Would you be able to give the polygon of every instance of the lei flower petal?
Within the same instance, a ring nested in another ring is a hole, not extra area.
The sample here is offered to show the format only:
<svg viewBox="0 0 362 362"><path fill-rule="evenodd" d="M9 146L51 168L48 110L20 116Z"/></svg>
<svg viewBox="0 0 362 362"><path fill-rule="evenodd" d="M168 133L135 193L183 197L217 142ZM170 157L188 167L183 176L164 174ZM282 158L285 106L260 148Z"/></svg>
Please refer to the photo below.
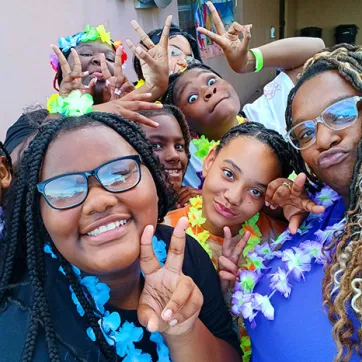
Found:
<svg viewBox="0 0 362 362"><path fill-rule="evenodd" d="M96 28L97 27L90 27L89 23L88 25L86 25L83 35L80 40L82 42L96 41L100 36Z"/></svg>
<svg viewBox="0 0 362 362"><path fill-rule="evenodd" d="M99 34L101 41L109 45L112 45L110 32L107 32L104 26L105 25L98 25L96 28Z"/></svg>
<svg viewBox="0 0 362 362"><path fill-rule="evenodd" d="M135 349L132 353L126 356L123 360L123 362L152 362L152 359L150 355L146 353L143 353L143 351L138 349ZM168 362L170 361L169 359Z"/></svg>
<svg viewBox="0 0 362 362"><path fill-rule="evenodd" d="M323 253L322 248L322 244L317 241L312 241L308 240L300 244L299 247L301 249L306 253L307 253L313 258L315 258L315 263L320 264L324 265L326 261L326 255Z"/></svg>
<svg viewBox="0 0 362 362"><path fill-rule="evenodd" d="M256 310L260 310L263 314L268 320L274 320L274 308L272 305L268 296L263 296L255 292L254 297L254 303L253 308Z"/></svg>
<svg viewBox="0 0 362 362"><path fill-rule="evenodd" d="M202 209L203 201L201 196L197 196L195 197L190 199L189 201L192 207L196 208L197 209Z"/></svg>
<svg viewBox="0 0 362 362"><path fill-rule="evenodd" d="M300 249L296 247L291 248L293 249L288 249L284 251L282 256L282 260L285 264L287 269L294 277L298 282L302 277L304 280L304 272L309 272L311 269L311 256Z"/></svg>
<svg viewBox="0 0 362 362"><path fill-rule="evenodd" d="M126 321L123 325L119 330L119 332L115 333L114 337L116 342L116 346L117 354L122 357L129 353L133 354L132 353L135 349L134 343L139 342L143 337L143 328L137 327L132 323Z"/></svg>
<svg viewBox="0 0 362 362"><path fill-rule="evenodd" d="M272 290L276 290L280 292L285 298L289 298L291 291L291 286L288 281L288 276L286 272L279 267L276 273L268 275L271 279L270 287Z"/></svg>
<svg viewBox="0 0 362 362"><path fill-rule="evenodd" d="M259 279L257 274L253 271L249 270L241 270L239 274L239 279L240 280L235 283L235 291L240 291L244 293L250 293L253 291L258 280Z"/></svg>
<svg viewBox="0 0 362 362"><path fill-rule="evenodd" d="M166 260L167 255L166 248L166 244L163 240L159 240L156 236L153 236L152 241L153 250L157 259L159 262L161 266L163 266Z"/></svg>
<svg viewBox="0 0 362 362"><path fill-rule="evenodd" d="M202 210L199 210L195 208L190 208L188 215L189 223L193 226L191 227L200 226L206 222L206 220L203 216L202 218Z"/></svg>
<svg viewBox="0 0 362 362"><path fill-rule="evenodd" d="M316 203L323 206L328 207L332 205L339 197L338 193L335 192L335 191L328 187L324 187L320 192L316 193L315 197L314 198Z"/></svg>
<svg viewBox="0 0 362 362"><path fill-rule="evenodd" d="M66 37L66 38L61 37L58 39L58 43L59 47L64 53L68 52L71 48L75 48L78 44L80 41L80 40L84 34L83 32L80 32L76 34L75 35Z"/></svg>
<svg viewBox="0 0 362 362"><path fill-rule="evenodd" d="M195 147L196 147L196 151L194 155L202 160L206 157L211 150L219 144L219 141L210 141L203 135L198 139L193 139L192 141Z"/></svg>

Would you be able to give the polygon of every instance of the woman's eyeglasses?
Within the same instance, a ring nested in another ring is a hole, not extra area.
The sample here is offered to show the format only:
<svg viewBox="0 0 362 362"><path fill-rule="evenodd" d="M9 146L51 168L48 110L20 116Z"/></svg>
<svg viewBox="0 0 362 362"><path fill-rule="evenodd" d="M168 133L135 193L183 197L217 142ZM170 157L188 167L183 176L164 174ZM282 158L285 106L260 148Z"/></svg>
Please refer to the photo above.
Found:
<svg viewBox="0 0 362 362"><path fill-rule="evenodd" d="M292 146L298 150L302 150L311 146L316 142L317 124L322 123L329 128L336 131L344 129L352 125L358 118L358 110L357 106L358 102L362 100L362 97L354 96L339 101L330 106L321 113L321 115L313 120L309 120L301 122L291 128L285 136L285 138Z"/></svg>
<svg viewBox="0 0 362 362"><path fill-rule="evenodd" d="M59 210L69 209L77 206L81 204L86 200L89 191L88 178L92 176L95 177L102 187L106 190L113 193L119 193L127 191L137 186L141 179L141 157L138 155L132 155L123 157L104 163L91 171L70 173L57 176L44 181L37 185L37 189L43 196L50 207Z"/></svg>

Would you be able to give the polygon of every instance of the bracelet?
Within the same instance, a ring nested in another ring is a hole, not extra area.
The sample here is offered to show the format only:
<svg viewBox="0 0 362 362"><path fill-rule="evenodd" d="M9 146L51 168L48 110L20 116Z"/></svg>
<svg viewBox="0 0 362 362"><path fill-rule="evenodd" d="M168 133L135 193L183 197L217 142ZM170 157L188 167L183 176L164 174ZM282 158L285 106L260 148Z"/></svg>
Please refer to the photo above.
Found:
<svg viewBox="0 0 362 362"><path fill-rule="evenodd" d="M63 98L58 94L54 94L49 97L47 104L47 108L50 114L60 114L64 116L80 116L92 112L93 101L93 97L89 94L82 94L80 90L76 90L71 92L69 96Z"/></svg>
<svg viewBox="0 0 362 362"><path fill-rule="evenodd" d="M263 55L260 49L256 48L252 48L254 49L250 49L250 53L251 51L254 56L256 61L255 71L253 72L259 72L263 69L264 65L264 62Z"/></svg>

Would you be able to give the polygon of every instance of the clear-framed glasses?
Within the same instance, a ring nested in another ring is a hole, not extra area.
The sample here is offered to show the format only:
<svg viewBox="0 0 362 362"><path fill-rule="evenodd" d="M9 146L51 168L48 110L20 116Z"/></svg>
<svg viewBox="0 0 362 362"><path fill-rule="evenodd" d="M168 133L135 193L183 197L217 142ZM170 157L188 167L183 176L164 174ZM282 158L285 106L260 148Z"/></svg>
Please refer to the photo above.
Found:
<svg viewBox="0 0 362 362"><path fill-rule="evenodd" d="M96 178L100 185L106 190L113 193L119 193L127 191L137 186L141 179L141 157L138 155L129 155L131 156L122 157L105 163L90 171L69 173L53 177L42 182L37 185L37 189L43 196L50 207L59 210L69 209L77 206L83 203L86 199L88 195L89 189L88 179L92 176Z"/></svg>
<svg viewBox="0 0 362 362"><path fill-rule="evenodd" d="M192 62L194 59L193 55L186 55L182 50L175 46L171 45L169 45L168 50L169 50L169 54L171 58L177 61L180 61L185 60L188 64Z"/></svg>
<svg viewBox="0 0 362 362"><path fill-rule="evenodd" d="M333 104L324 110L321 115L313 120L309 120L301 122L292 127L285 136L285 138L292 146L298 150L303 150L313 145L316 141L317 125L318 123L322 123L329 128L336 131L344 129L352 125L358 118L358 110L357 106L358 102L362 100L362 97L358 96L353 96L339 101Z"/></svg>

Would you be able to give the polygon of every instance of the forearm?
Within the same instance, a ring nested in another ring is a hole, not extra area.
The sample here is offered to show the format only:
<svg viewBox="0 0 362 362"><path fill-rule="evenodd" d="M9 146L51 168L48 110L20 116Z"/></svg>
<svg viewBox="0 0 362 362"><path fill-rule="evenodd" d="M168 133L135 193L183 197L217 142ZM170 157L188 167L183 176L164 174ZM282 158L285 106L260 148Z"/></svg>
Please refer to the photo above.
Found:
<svg viewBox="0 0 362 362"><path fill-rule="evenodd" d="M193 329L187 335L181 336L164 336L169 348L172 361L177 362L202 361L215 362L222 362L226 361L231 362L240 362L241 360L236 350L228 343L214 336L198 318Z"/></svg>
<svg viewBox="0 0 362 362"><path fill-rule="evenodd" d="M289 38L280 40L258 47L263 54L264 68L273 68L287 70L295 69L302 65L310 58L325 47L323 40L318 38L298 37L294 38ZM247 65L243 71L243 73L252 72L255 70L255 57L249 50L248 55L248 60Z"/></svg>

